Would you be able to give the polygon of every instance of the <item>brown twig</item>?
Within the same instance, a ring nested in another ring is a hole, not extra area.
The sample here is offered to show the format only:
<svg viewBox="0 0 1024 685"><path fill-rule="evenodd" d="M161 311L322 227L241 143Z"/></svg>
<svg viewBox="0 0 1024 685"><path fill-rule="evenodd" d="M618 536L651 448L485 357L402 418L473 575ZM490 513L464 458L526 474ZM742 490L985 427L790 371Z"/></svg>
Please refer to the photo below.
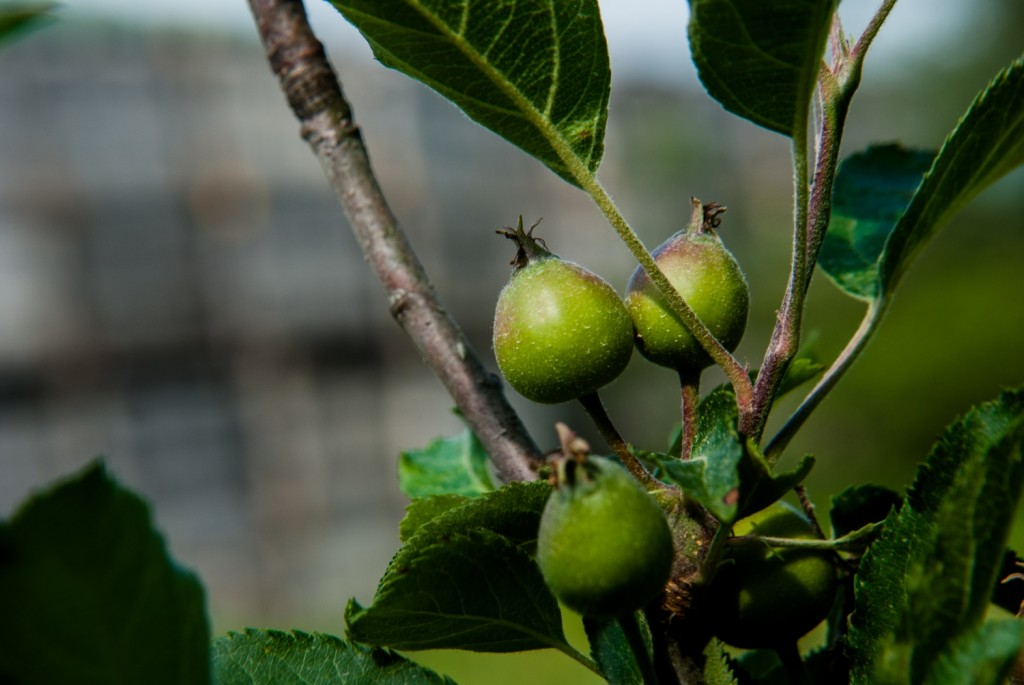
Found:
<svg viewBox="0 0 1024 685"><path fill-rule="evenodd" d="M500 477L506 480L532 480L543 456L504 397L500 380L486 370L455 321L448 315L377 184L360 132L335 74L327 60L324 49L311 30L301 0L249 0L270 65L301 127L301 134L313 150L339 200L367 260L387 294L393 316L413 340L430 367L434 370L493 460Z"/></svg>

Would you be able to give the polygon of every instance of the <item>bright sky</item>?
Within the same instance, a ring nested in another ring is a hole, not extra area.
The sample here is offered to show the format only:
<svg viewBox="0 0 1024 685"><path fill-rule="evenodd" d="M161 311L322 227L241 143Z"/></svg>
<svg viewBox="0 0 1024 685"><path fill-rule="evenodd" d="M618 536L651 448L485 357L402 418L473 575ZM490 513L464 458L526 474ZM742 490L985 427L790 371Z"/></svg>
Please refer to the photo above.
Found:
<svg viewBox="0 0 1024 685"><path fill-rule="evenodd" d="M688 5L684 0L601 0L602 14L612 60L613 72L633 74L643 72L671 82L683 82L694 78L692 68L677 69L673 66L690 61L685 32ZM102 14L148 25L198 26L255 35L246 0L79 0L60 10L68 21L80 16ZM944 45L959 43L957 36L971 3L960 0L900 0L874 45L872 58L883 64L898 62L900 56L921 52L925 40ZM360 53L370 60L369 50L358 35L326 0L307 0L306 5L317 34L330 47L356 44ZM859 31L876 8L879 0L847 0L840 7L848 32Z"/></svg>

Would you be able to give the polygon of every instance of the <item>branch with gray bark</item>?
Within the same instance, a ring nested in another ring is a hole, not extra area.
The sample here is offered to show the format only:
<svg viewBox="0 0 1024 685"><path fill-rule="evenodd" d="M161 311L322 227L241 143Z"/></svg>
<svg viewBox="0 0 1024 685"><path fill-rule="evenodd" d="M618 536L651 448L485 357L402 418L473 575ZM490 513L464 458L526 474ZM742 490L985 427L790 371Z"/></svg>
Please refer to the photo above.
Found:
<svg viewBox="0 0 1024 685"><path fill-rule="evenodd" d="M393 316L411 338L425 360L445 386L464 417L489 454L500 477L505 481L534 479L543 456L504 396L500 379L485 368L456 322L449 316L388 205L377 182L358 127L323 47L310 29L302 0L249 0L271 68L301 126L302 137L308 142L336 193L366 259L387 294Z"/></svg>

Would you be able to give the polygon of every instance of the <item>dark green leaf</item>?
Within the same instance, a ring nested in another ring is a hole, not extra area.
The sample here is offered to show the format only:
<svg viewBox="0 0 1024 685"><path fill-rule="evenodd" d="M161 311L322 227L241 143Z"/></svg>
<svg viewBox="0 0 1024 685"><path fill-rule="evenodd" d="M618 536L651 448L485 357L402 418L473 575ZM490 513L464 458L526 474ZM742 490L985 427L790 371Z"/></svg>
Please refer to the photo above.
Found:
<svg viewBox="0 0 1024 685"><path fill-rule="evenodd" d="M452 681L387 650L350 644L336 637L320 634L249 629L242 633L233 633L215 640L211 648L215 682L219 685L453 685Z"/></svg>
<svg viewBox="0 0 1024 685"><path fill-rule="evenodd" d="M584 618L584 626L591 648L591 654L609 685L644 685L643 677L634 653L619 622L614 620ZM641 623L646 629L646 621Z"/></svg>
<svg viewBox="0 0 1024 685"><path fill-rule="evenodd" d="M525 551L535 543L540 516L551 490L546 482L513 483L491 493L462 501L441 501L441 505L454 504L440 511L427 512L390 563L370 608L351 602L346 612L351 640L400 649L458 648L479 651L513 651L551 647L579 656L566 642L562 634L560 613L535 564Z"/></svg>
<svg viewBox="0 0 1024 685"><path fill-rule="evenodd" d="M458 495L439 495L431 497L413 500L406 508L406 513L399 526L399 537L402 542L408 541L410 537L426 523L444 512L467 503L471 498Z"/></svg>
<svg viewBox="0 0 1024 685"><path fill-rule="evenodd" d="M791 136L798 121L806 118L820 67L833 12L838 1L831 0L690 0L689 38L694 62L701 80L708 93L730 111L768 129Z"/></svg>
<svg viewBox="0 0 1024 685"><path fill-rule="evenodd" d="M740 517L745 517L762 510L780 499L787 493L804 481L815 464L813 455L804 455L795 468L789 471L776 474L771 474L771 468L760 454L755 444L748 444L748 456L756 464L756 470L751 470L758 476L748 485L740 488L743 495Z"/></svg>
<svg viewBox="0 0 1024 685"><path fill-rule="evenodd" d="M51 12L57 7L56 3L45 3L31 4L11 3L0 6L0 43L14 38L32 28L39 25L51 17Z"/></svg>
<svg viewBox="0 0 1024 685"><path fill-rule="evenodd" d="M893 509L898 509L904 500L898 493L886 487L869 484L848 487L831 499L830 518L832 525L833 536L838 538L860 529L866 525L884 520Z"/></svg>
<svg viewBox="0 0 1024 685"><path fill-rule="evenodd" d="M337 9L360 30L381 62L425 83L459 106L470 117L534 156L571 184L579 184L567 166L567 159L594 174L601 161L610 89L610 67L597 0L513 0L498 3L487 0L331 0Z"/></svg>
<svg viewBox="0 0 1024 685"><path fill-rule="evenodd" d="M813 466L814 458L806 455L793 471L773 475L770 467L755 445L741 438L737 429L738 415L734 393L729 385L722 385L710 392L700 403L698 410L698 424L691 459L684 461L669 455L649 454L649 458L655 459L668 479L706 507L718 520L728 523L766 507L802 481Z"/></svg>
<svg viewBox="0 0 1024 685"><path fill-rule="evenodd" d="M908 149L892 144L870 147L843 160L838 169L834 187L832 219L820 252L819 263L825 274L842 290L853 297L870 301L879 296L879 261L887 241L906 210L934 158L934 153Z"/></svg>
<svg viewBox="0 0 1024 685"><path fill-rule="evenodd" d="M744 652L737 658L736 669L741 675L740 682L752 682L758 685L791 685L792 681L781 662L776 651L768 649L757 649Z"/></svg>
<svg viewBox="0 0 1024 685"><path fill-rule="evenodd" d="M936 661L925 682L926 685L1001 685L1007 682L1008 675L1024 645L1024 623L1016 620L990 621L959 637Z"/></svg>
<svg viewBox="0 0 1024 685"><path fill-rule="evenodd" d="M820 375L828 366L809 356L798 356L788 366L779 386L775 399L783 396Z"/></svg>
<svg viewBox="0 0 1024 685"><path fill-rule="evenodd" d="M737 685L736 678L732 670L727 652L723 643L716 638L712 638L708 643L704 651L705 662L703 675L706 685Z"/></svg>
<svg viewBox="0 0 1024 685"><path fill-rule="evenodd" d="M887 242L880 263L881 293L890 293L913 259L924 245L953 214L964 206L983 190L1024 161L1024 56L1003 70L974 101L955 129L947 139L906 211Z"/></svg>
<svg viewBox="0 0 1024 685"><path fill-rule="evenodd" d="M564 637L558 604L547 588L534 561L505 538L483 529L450 536L429 545L406 546L389 568L370 607L364 608L353 600L345 610L350 640L405 650L417 650L451 648L490 652L511 652L552 647L567 652L572 651Z"/></svg>
<svg viewBox="0 0 1024 685"><path fill-rule="evenodd" d="M101 465L97 464L31 499L9 521L0 525L0 664L0 682L14 682L25 685L134 683L196 685L209 682L209 639L202 586L194 575L180 568L169 558L163 539L154 528L147 503L115 482Z"/></svg>
<svg viewBox="0 0 1024 685"><path fill-rule="evenodd" d="M923 683L938 656L980 624L995 586L1007 539L1024 482L1024 461L1020 447L1024 436L1024 390L1005 391L998 400L979 406L948 428L920 470L900 512L889 514L881 535L864 557L855 583L856 605L851 621L849 643L856 682L887 683Z"/></svg>
<svg viewBox="0 0 1024 685"><path fill-rule="evenodd" d="M495 486L488 469L488 455L475 435L468 429L456 436L435 439L425 449L405 451L400 455L398 471L400 489L410 497L416 498L444 494L473 496L494 490Z"/></svg>
<svg viewBox="0 0 1024 685"><path fill-rule="evenodd" d="M980 93L936 156L891 145L871 148L844 161L837 174L832 221L818 260L826 274L848 295L871 302L891 292L921 248L953 214L993 183L1024 161L1024 60L1018 59Z"/></svg>
<svg viewBox="0 0 1024 685"><path fill-rule="evenodd" d="M745 455L745 445L737 430L737 411L734 394L728 385L718 387L701 400L698 410L697 434L694 441L691 459L684 461L672 458L660 459L660 465L668 478L706 507L720 520L731 523L735 518L740 500L741 468Z"/></svg>
<svg viewBox="0 0 1024 685"><path fill-rule="evenodd" d="M415 548L458 533L480 529L491 531L509 539L517 545L528 545L535 542L541 514L551 491L550 485L542 480L527 483L521 482L511 483L494 492L475 498L468 499L462 504L438 513L422 524L408 540L393 562L400 562L403 554L412 553Z"/></svg>

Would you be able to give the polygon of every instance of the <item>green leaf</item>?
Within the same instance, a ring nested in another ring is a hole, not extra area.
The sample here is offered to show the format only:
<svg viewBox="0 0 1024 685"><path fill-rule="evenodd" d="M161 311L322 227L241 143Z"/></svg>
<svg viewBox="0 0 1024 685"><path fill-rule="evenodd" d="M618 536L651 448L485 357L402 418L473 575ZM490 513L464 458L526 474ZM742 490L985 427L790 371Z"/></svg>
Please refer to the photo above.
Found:
<svg viewBox="0 0 1024 685"><path fill-rule="evenodd" d="M511 0L499 3L488 0L331 0L337 9L363 34L379 61L424 83L459 106L471 118L526 151L571 184L579 185L566 163L568 159L593 174L601 162L610 88L610 66L597 0Z"/></svg>
<svg viewBox="0 0 1024 685"><path fill-rule="evenodd" d="M57 7L56 3L47 3L29 4L11 3L0 6L0 43L10 40L18 36L52 18L51 12Z"/></svg>
<svg viewBox="0 0 1024 685"><path fill-rule="evenodd" d="M1024 623L1018 620L989 621L958 638L936 661L925 682L926 685L1001 685L1006 682L1010 671L1024 646Z"/></svg>
<svg viewBox="0 0 1024 685"><path fill-rule="evenodd" d="M837 0L690 0L691 13L688 32L694 62L701 80L709 94L731 112L761 126L791 137L798 121L806 119Z"/></svg>
<svg viewBox="0 0 1024 685"><path fill-rule="evenodd" d="M712 638L708 643L704 651L705 662L703 675L706 685L737 685L736 677L732 670L724 644L716 638Z"/></svg>
<svg viewBox="0 0 1024 685"><path fill-rule="evenodd" d="M691 459L684 461L668 457L658 460L667 477L706 507L721 521L732 522L736 516L740 499L740 469L745 457L745 445L737 430L738 414L734 395L729 385L722 385L712 391L699 403L697 433L693 445Z"/></svg>
<svg viewBox="0 0 1024 685"><path fill-rule="evenodd" d="M780 383L775 397L776 401L781 397L820 375L828 366L809 356L796 356L789 365Z"/></svg>
<svg viewBox="0 0 1024 685"><path fill-rule="evenodd" d="M912 201L887 242L880 264L881 292L891 292L912 260L947 220L981 192L1024 161L1024 57L1020 57L1006 68L980 93L945 142Z"/></svg>
<svg viewBox="0 0 1024 685"><path fill-rule="evenodd" d="M517 545L530 547L536 540L540 517L551 491L550 484L542 481L511 483L494 492L475 498L467 498L464 503L436 513L428 520L419 525L391 563L401 563L404 554L410 553L418 546L430 544L455 534L481 529L496 533L510 540Z"/></svg>
<svg viewBox="0 0 1024 685"><path fill-rule="evenodd" d="M757 469L752 472L757 474L756 480L750 477L751 484L741 485L742 504L738 518L748 516L768 507L805 480L815 463L813 455L804 455L793 470L775 474L771 472L771 468L754 443L750 442L748 446L748 454L755 464Z"/></svg>
<svg viewBox="0 0 1024 685"><path fill-rule="evenodd" d="M170 558L160 534L154 529L147 503L114 481L98 462L26 502L10 521L0 524L0 661L0 682L16 682L22 685L137 683L191 685L209 682L209 639L202 585L194 575L178 567Z"/></svg>
<svg viewBox="0 0 1024 685"><path fill-rule="evenodd" d="M619 621L615 620L584 618L584 626L591 648L591 653L603 676L610 685L644 685L643 675L624 631ZM641 618L639 622L650 655L650 632L646 621Z"/></svg>
<svg viewBox="0 0 1024 685"><path fill-rule="evenodd" d="M398 473L400 489L410 497L416 498L442 494L476 496L495 489L495 484L488 470L488 455L475 435L468 429L455 436L435 439L425 449L402 452L399 459Z"/></svg>
<svg viewBox="0 0 1024 685"><path fill-rule="evenodd" d="M350 640L401 649L457 648L478 651L514 651L552 647L587 661L565 642L557 603L547 588L536 565L527 552L535 543L540 516L552 488L545 482L512 483L496 491L458 503L453 500L440 502L438 508L453 504L442 511L427 512L390 563L380 583L372 605L365 609L353 600L346 611Z"/></svg>
<svg viewBox="0 0 1024 685"><path fill-rule="evenodd" d="M870 484L849 487L833 497L831 501L830 514L833 536L837 538L860 529L867 525L885 520L893 509L899 509L904 499L898 493L886 487Z"/></svg>
<svg viewBox="0 0 1024 685"><path fill-rule="evenodd" d="M849 642L855 682L886 683L924 683L940 654L980 625L993 591L1024 481L1021 445L1024 435L1024 390L1005 391L998 400L979 406L948 428L923 465L899 512L890 513L881 535L863 558L855 583L855 609L851 619Z"/></svg>
<svg viewBox="0 0 1024 685"><path fill-rule="evenodd" d="M986 188L1024 161L1024 58L1020 58L1001 72L976 98L934 159L929 153L904 149L894 145L878 146L844 160L839 169L834 190L833 217L818 260L825 273L848 295L871 302L888 296L923 247L953 215Z"/></svg>
<svg viewBox="0 0 1024 685"><path fill-rule="evenodd" d="M454 685L452 681L387 650L351 644L330 635L248 629L243 633L231 633L214 641L211 648L215 683L221 685Z"/></svg>
<svg viewBox="0 0 1024 685"><path fill-rule="evenodd" d="M534 561L504 537L484 529L451 536L428 545L415 545L400 553L382 581L371 606L365 609L352 599L345 613L349 639L401 650L417 650L450 648L489 652L510 652L553 647L567 652L572 651L564 638L558 604L547 588Z"/></svg>
<svg viewBox="0 0 1024 685"><path fill-rule="evenodd" d="M467 503L471 498L458 495L438 495L431 497L413 500L406 508L406 513L399 526L399 535L402 542L408 541L414 533L418 531L424 524L449 510Z"/></svg>
<svg viewBox="0 0 1024 685"><path fill-rule="evenodd" d="M934 153L907 149L894 144L870 147L843 160L838 169L833 192L833 207L831 223L820 250L819 263L825 274L842 290L853 297L870 301L879 296L879 261L887 241L906 210L934 158Z"/></svg>
<svg viewBox="0 0 1024 685"><path fill-rule="evenodd" d="M731 386L724 384L711 391L699 404L697 434L694 441L691 459L683 461L670 455L648 454L648 458L656 460L666 477L707 508L716 518L727 524L769 505L802 481L813 466L814 458L806 455L793 471L775 475L755 444L740 437L738 430L738 410Z"/></svg>

